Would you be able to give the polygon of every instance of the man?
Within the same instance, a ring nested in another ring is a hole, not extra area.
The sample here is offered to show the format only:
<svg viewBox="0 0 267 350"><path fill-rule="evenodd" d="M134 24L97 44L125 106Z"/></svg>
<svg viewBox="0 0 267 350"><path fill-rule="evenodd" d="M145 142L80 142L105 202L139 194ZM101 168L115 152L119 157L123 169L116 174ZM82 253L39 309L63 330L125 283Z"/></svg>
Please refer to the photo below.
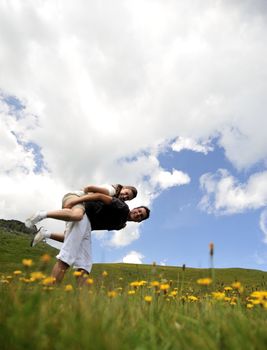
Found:
<svg viewBox="0 0 267 350"><path fill-rule="evenodd" d="M82 272L82 278L80 278L80 283L84 278L84 274L87 275L90 273L92 267L91 246L91 230L119 230L126 226L126 221L140 222L148 218L150 214L150 210L146 206L141 206L130 210L126 203L117 198L98 193L95 193L88 197L85 207L86 214L80 221L68 224L64 242L62 247L57 257L58 260L55 265L52 271L52 277L54 277L56 282L60 282L64 277L66 271L70 266L74 266L77 269ZM73 200L72 205L79 203L81 199L77 198L76 200ZM41 228L40 233L36 234L43 234L44 228Z"/></svg>

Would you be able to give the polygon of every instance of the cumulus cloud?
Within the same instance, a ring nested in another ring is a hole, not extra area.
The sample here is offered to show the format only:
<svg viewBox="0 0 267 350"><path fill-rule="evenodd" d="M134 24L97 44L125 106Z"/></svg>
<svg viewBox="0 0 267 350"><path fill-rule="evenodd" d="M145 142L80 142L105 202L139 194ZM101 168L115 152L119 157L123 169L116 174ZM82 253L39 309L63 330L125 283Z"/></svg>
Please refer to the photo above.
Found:
<svg viewBox="0 0 267 350"><path fill-rule="evenodd" d="M237 179L232 176L226 169L219 169L215 174L207 173L201 176L200 181L200 186L204 193L204 194L199 204L200 208L210 213L223 214L228 214L241 213L250 209L256 209L264 207L267 203L267 171L256 173L250 176L246 183L239 183Z"/></svg>
<svg viewBox="0 0 267 350"><path fill-rule="evenodd" d="M162 170L158 170L158 171L153 173L152 179L152 183L160 186L160 188L165 189L175 186L188 184L190 181L190 177L186 174L181 171L179 171L175 169L174 169L170 172Z"/></svg>
<svg viewBox="0 0 267 350"><path fill-rule="evenodd" d="M162 260L159 264L159 265L164 266L166 266L167 260L168 259L166 259Z"/></svg>
<svg viewBox="0 0 267 350"><path fill-rule="evenodd" d="M189 150L206 154L211 151L213 151L213 147L206 141L207 142L198 142L195 140L191 138L187 137L178 137L175 141L171 146L171 147L173 151L179 152L183 150Z"/></svg>
<svg viewBox="0 0 267 350"><path fill-rule="evenodd" d="M115 247L123 247L128 245L139 238L140 236L140 229L139 224L133 223L128 223L126 227L126 228L123 229L118 231L114 231L110 240L106 242L106 244Z"/></svg>
<svg viewBox="0 0 267 350"><path fill-rule="evenodd" d="M132 251L127 254L127 255L122 258L122 262L124 263L141 264L143 263L144 256L139 252L135 251Z"/></svg>
<svg viewBox="0 0 267 350"><path fill-rule="evenodd" d="M24 200L28 194L38 192L30 209L48 208L57 203L66 190L79 188L88 183L133 183L142 190L135 203L153 204L153 200L166 188L190 183L190 176L178 169L168 170L162 167L159 160L163 144L175 139L174 152L182 147L206 154L210 150L208 144L195 140L212 140L215 136L227 157L237 169L247 168L267 158L266 80L263 74L266 70L267 34L266 8L263 1L206 2L196 1L165 2L159 1L104 1L100 6L92 2L64 0L53 1L29 0L23 1L0 2L1 77L0 88L4 97L1 101L1 198L4 218L12 215L21 220L26 212ZM218 208L236 207L222 198ZM8 184L10 191L7 195L2 184ZM239 199L244 202L254 202L250 199ZM12 203L15 194L18 201Z"/></svg>

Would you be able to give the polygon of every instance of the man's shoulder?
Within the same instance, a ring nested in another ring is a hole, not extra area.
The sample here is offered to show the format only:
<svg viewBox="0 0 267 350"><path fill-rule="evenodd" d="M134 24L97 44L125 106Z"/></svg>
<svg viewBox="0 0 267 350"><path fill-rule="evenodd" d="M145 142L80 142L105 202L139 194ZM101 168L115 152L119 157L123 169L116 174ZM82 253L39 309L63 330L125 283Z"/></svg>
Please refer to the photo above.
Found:
<svg viewBox="0 0 267 350"><path fill-rule="evenodd" d="M123 201L118 198L114 197L113 196L111 205L115 208L127 210L129 210L129 208L127 204Z"/></svg>

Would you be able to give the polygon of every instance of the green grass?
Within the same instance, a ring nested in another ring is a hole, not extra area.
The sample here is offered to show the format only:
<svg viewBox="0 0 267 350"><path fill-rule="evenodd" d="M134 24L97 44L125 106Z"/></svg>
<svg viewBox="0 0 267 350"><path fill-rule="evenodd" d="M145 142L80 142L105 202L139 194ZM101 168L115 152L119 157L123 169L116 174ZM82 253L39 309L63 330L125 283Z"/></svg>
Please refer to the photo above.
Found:
<svg viewBox="0 0 267 350"><path fill-rule="evenodd" d="M111 283L121 277L124 278L125 282L136 280L152 279L157 278L171 280L175 283L183 281L185 285L190 285L195 282L198 278L210 276L210 269L191 268L187 267L184 274L181 267L159 266L132 264L115 263L111 264L93 264L92 275L95 278L101 275L104 270L108 272L108 279ZM39 258L46 253L52 256L53 258L49 265L51 269L56 260L55 257L58 251L45 243L40 244L33 248L30 245L32 236L27 234L19 233L9 233L0 228L0 273L10 273L21 268L21 262L23 258L29 258L38 264ZM227 284L237 280L241 282L244 286L252 286L263 289L267 287L267 272L257 270L234 268L228 269L215 269L215 279L218 284Z"/></svg>
<svg viewBox="0 0 267 350"><path fill-rule="evenodd" d="M45 253L55 256L57 251L43 243L34 248L29 247L31 237L25 234L11 233L1 230L0 235L0 342L2 350L31 349L52 349L61 350L84 349L123 350L184 349L188 350L225 349L247 350L266 349L267 339L267 298L249 310L246 305L252 302L247 299L253 290L267 290L266 282L267 273L257 270L235 269L215 269L215 282L211 286L201 287L196 282L197 278L210 276L210 269L186 268L184 272L181 267L167 267L147 265L123 264L95 264L91 276L95 280L92 285L81 288L76 287L74 276L69 272L61 286L47 286L44 279L29 282L30 272L41 271L48 276L55 261L55 257L47 264L40 262L40 257ZM225 286L237 280L243 284L244 292L233 290L224 295L230 299L216 300L212 295L213 291L223 291ZM158 281L162 284L169 284L169 289L164 292L150 286L150 281ZM130 282L142 280L148 281L145 285L135 288L130 286ZM33 260L34 265L27 268L20 263L25 258ZM151 303L144 301L147 295L152 297ZM67 284L72 286L69 291L64 290ZM14 270L21 270L21 274L14 275ZM102 271L107 271L108 275L103 278ZM134 295L129 295L128 291L135 291Z"/></svg>
<svg viewBox="0 0 267 350"><path fill-rule="evenodd" d="M56 255L57 250L45 244L41 244L33 248L29 245L33 236L28 234L24 234L16 231L11 233L4 230L0 228L0 273L12 272L21 268L21 263L22 259L26 258L30 258L34 260L34 261L38 261L41 255L46 253L52 256Z"/></svg>
<svg viewBox="0 0 267 350"><path fill-rule="evenodd" d="M111 299L107 295L104 281L102 288L74 289L67 293L62 286L51 290L44 290L38 285L22 285L14 281L10 284L1 287L0 341L2 349L104 349L110 350L141 349L264 349L267 341L267 311L260 307L250 310L238 303L234 306L208 298L193 302L181 302L179 298L167 299L162 293L159 297L154 296L151 304L145 303L143 296L148 293L153 294L145 289L138 289L135 295L129 297L125 291Z"/></svg>

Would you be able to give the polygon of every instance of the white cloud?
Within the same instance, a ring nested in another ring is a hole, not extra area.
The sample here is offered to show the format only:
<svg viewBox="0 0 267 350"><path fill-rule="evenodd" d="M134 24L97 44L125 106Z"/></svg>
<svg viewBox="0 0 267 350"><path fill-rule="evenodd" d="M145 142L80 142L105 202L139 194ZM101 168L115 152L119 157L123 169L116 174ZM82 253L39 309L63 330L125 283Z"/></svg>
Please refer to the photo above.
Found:
<svg viewBox="0 0 267 350"><path fill-rule="evenodd" d="M168 259L166 259L162 260L159 264L159 265L164 266L166 266L167 260Z"/></svg>
<svg viewBox="0 0 267 350"><path fill-rule="evenodd" d="M140 264L144 263L143 262L144 257L140 252L132 251L127 254L127 255L122 258L122 262L125 263Z"/></svg>
<svg viewBox="0 0 267 350"><path fill-rule="evenodd" d="M157 185L162 189L167 189L167 188L175 186L188 184L190 181L190 177L186 174L181 171L174 169L170 172L159 169L158 171L153 173L152 178L152 184Z"/></svg>
<svg viewBox="0 0 267 350"><path fill-rule="evenodd" d="M264 240L263 238L264 243L266 243L267 245L267 209L264 209L261 214L260 216L260 220L259 224L262 231L264 235Z"/></svg>
<svg viewBox="0 0 267 350"><path fill-rule="evenodd" d="M103 1L100 6L92 2L64 0L53 1L29 0L23 2L16 0L10 2L0 1L1 80L0 89L8 96L13 95L25 106L19 120L5 102L1 101L1 161L0 166L2 183L9 185L9 193L1 192L2 216L8 218L15 214L19 220L34 207L47 209L59 202L66 190L79 188L88 183L120 182L138 185L141 190L135 203L141 200L149 205L166 188L189 183L189 176L176 169L169 171L161 166L159 157L164 148L162 144L181 136L179 149L182 140L211 140L215 136L228 158L238 170L267 159L266 81L265 77L267 49L266 40L267 23L264 2L247 1L224 2L181 1L177 2L146 1ZM33 150L24 147L31 142L38 145L46 168L41 174L36 174L36 156ZM208 152L208 144L187 142L187 146L196 151ZM237 207L221 198L218 204L219 208ZM38 186L39 195L32 198ZM16 139L12 131L19 137L20 143ZM241 202L252 201L243 199L239 196ZM30 199L31 203L25 203L25 198ZM12 199L17 197L15 205Z"/></svg>
<svg viewBox="0 0 267 350"><path fill-rule="evenodd" d="M63 186L61 182L53 178L48 173L40 174L18 172L17 174L8 177L6 174L0 174L0 191L1 195L0 202L0 207L1 217L8 219L17 219L23 221L28 217L38 210L42 209L47 210L52 210L61 208L61 199L67 191ZM43 222L45 226L53 230L59 230L63 232L64 228L64 222L60 221L47 219Z"/></svg>
<svg viewBox="0 0 267 350"><path fill-rule="evenodd" d="M187 137L178 137L175 141L171 146L172 150L179 152L183 150L189 150L206 154L211 151L213 151L213 148L210 144L209 146L209 142L198 142L195 140L191 138Z"/></svg>
<svg viewBox="0 0 267 350"><path fill-rule="evenodd" d="M238 180L231 176L228 171L224 169L220 169L214 174L208 173L201 176L200 183L201 189L205 192L199 204L200 208L210 213L223 214L229 214L240 213L250 209L257 209L263 207L267 204L267 171L258 173L251 175L246 183L238 183Z"/></svg>
<svg viewBox="0 0 267 350"><path fill-rule="evenodd" d="M110 240L106 242L106 244L115 247L123 247L128 245L139 238L140 236L140 229L139 224L128 222L126 228L123 229L118 231L114 231Z"/></svg>

